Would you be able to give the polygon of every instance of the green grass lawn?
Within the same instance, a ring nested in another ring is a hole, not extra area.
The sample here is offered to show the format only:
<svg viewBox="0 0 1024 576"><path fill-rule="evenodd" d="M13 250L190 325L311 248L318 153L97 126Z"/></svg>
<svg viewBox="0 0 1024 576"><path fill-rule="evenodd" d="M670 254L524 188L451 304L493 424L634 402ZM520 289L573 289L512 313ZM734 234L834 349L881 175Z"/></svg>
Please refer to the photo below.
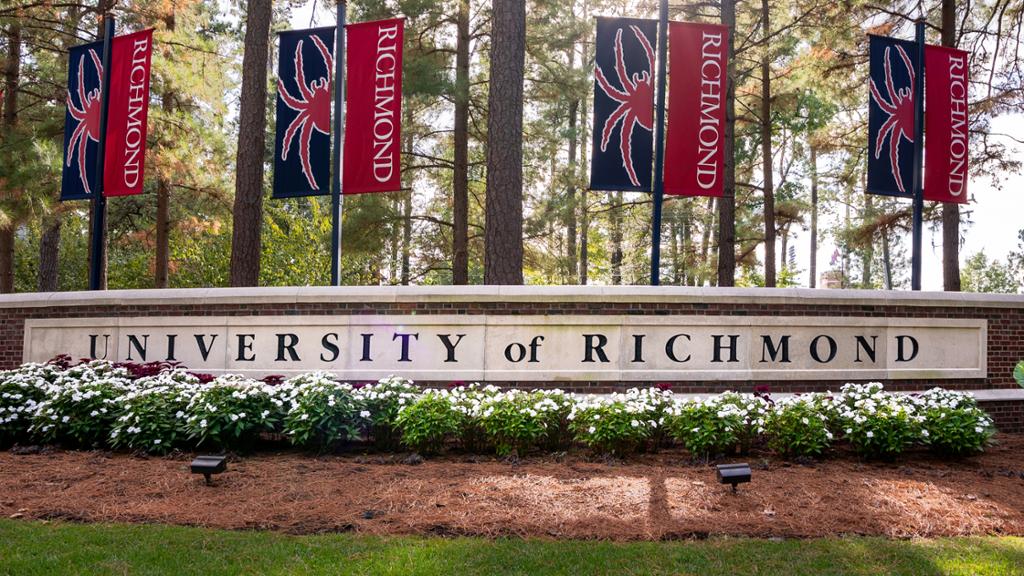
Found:
<svg viewBox="0 0 1024 576"><path fill-rule="evenodd" d="M867 538L771 541L744 539L714 539L699 542L627 543L501 539L401 537L373 537L347 534L292 536L269 532L238 532L167 526L129 525L87 525L0 520L0 574L24 575L89 574L197 574L388 574L489 575L493 574L568 575L689 574L707 576L722 574L841 575L904 574L918 576L936 574L991 575L1024 574L1024 538L968 538L907 541Z"/></svg>

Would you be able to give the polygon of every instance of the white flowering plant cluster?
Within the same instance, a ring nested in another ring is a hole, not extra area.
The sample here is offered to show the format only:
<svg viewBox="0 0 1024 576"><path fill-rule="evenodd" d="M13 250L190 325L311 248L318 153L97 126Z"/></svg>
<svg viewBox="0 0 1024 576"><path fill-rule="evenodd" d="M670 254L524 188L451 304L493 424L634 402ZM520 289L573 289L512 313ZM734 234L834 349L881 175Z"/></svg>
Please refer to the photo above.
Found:
<svg viewBox="0 0 1024 576"><path fill-rule="evenodd" d="M114 401L120 412L114 423L108 437L113 448L123 448L157 454L164 454L185 443L189 435L187 416L188 407L200 384L199 379L183 370L172 370L138 380L123 394Z"/></svg>
<svg viewBox="0 0 1024 576"><path fill-rule="evenodd" d="M0 377L0 446L28 440L28 428L37 409L38 403L44 399L46 387L56 381L62 370L51 364L33 364L25 364L21 369L7 372L5 377Z"/></svg>
<svg viewBox="0 0 1024 576"><path fill-rule="evenodd" d="M93 447L105 445L114 422L120 411L117 399L131 388L128 371L105 362L93 361L72 367L57 375L53 382L46 382L43 386L43 399L36 404L29 433L44 443L61 443L72 446Z"/></svg>
<svg viewBox="0 0 1024 576"><path fill-rule="evenodd" d="M392 376L371 384L351 386L324 372L309 373L275 384L233 375L204 380L181 369L135 370L97 361L71 366L64 364L27 364L18 369L0 372L0 445L29 441L77 447L110 447L159 454L198 446L237 450L253 449L266 433L280 434L297 447L327 450L351 440L368 440L386 451L402 447L433 454L455 445L469 451L522 455L532 450L563 450L575 444L618 456L675 442L699 458L742 451L757 443L786 456L817 456L843 440L866 458L892 458L912 446L924 446L944 455L958 456L980 452L989 445L995 431L992 420L969 394L936 389L917 395L887 393L881 384L847 384L838 392L800 395L775 402L764 396L729 392L700 399L685 398L659 388L635 389L605 396L568 394L559 390L503 391L493 386L472 385L422 390L408 380Z"/></svg>
<svg viewBox="0 0 1024 576"><path fill-rule="evenodd" d="M918 396L888 393L880 383L844 385L839 394L825 403L833 420L844 436L858 452L867 457L889 459L893 458L915 443L927 445L938 451L953 455L962 455L981 451L988 445L995 431L992 421L968 394L937 389Z"/></svg>
<svg viewBox="0 0 1024 576"><path fill-rule="evenodd" d="M199 445L209 445L213 447L251 449L258 439L259 433L274 431L284 411L284 400L276 396L276 387L240 376L229 375L219 377L208 383L200 385L187 406L189 436Z"/></svg>
<svg viewBox="0 0 1024 576"><path fill-rule="evenodd" d="M362 420L369 420L370 411L362 410L353 393L353 388L350 384L337 382L329 372L314 372L289 379L274 389L272 403L287 410L283 423L283 433L296 445L326 450L346 441L359 438L364 427Z"/></svg>
<svg viewBox="0 0 1024 576"><path fill-rule="evenodd" d="M920 440L938 453L953 456L960 456L982 452L988 446L995 431L992 419L977 405L977 401L970 395L938 388L934 388L913 399L919 415L923 418L920 422Z"/></svg>
<svg viewBox="0 0 1024 576"><path fill-rule="evenodd" d="M410 404L419 397L422 390L409 380L395 376L390 376L375 383L356 386L354 392L355 399L361 407L360 413L366 413L362 419L366 427L365 433L379 449L398 449L401 443L401 436L395 425L399 412L403 406Z"/></svg>
<svg viewBox="0 0 1024 576"><path fill-rule="evenodd" d="M791 457L803 457L818 456L827 450L834 439L834 435L828 428L829 419L815 396L797 396L781 400L765 415L763 430L770 448L776 452Z"/></svg>

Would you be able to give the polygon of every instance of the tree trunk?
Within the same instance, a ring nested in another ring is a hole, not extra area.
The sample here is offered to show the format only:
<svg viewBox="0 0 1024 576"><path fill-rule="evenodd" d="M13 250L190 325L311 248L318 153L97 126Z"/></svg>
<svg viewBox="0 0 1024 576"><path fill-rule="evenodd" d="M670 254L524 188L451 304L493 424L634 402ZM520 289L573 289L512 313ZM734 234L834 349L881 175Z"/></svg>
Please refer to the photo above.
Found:
<svg viewBox="0 0 1024 576"><path fill-rule="evenodd" d="M675 213L676 203L674 202L668 205L668 209L669 216L668 220L670 236L669 255L669 260L671 264L672 274L671 278L667 279L667 284L678 285L682 283L680 280L680 273L682 269L681 256L681 251L679 243L681 232L679 229L678 217Z"/></svg>
<svg viewBox="0 0 1024 576"><path fill-rule="evenodd" d="M568 276L571 282L575 281L577 274L577 225L576 172L578 148L577 141L577 116L579 105L579 100L573 100L569 107L569 180L566 191L567 199L567 204L565 208L567 231L566 260L568 264ZM574 67L575 55L575 47L574 45L570 55L570 68Z"/></svg>
<svg viewBox="0 0 1024 576"><path fill-rule="evenodd" d="M710 196L707 200L707 210L702 228L701 239L700 252L701 272L699 276L695 276L694 285L703 285L705 279L709 269L708 264L709 257L710 241L715 223L716 198Z"/></svg>
<svg viewBox="0 0 1024 576"><path fill-rule="evenodd" d="M959 230L960 218L959 203L942 203L943 268L944 290L957 292L961 290L959 263ZM942 0L942 33L941 42L943 46L952 47L956 46L955 23L955 0Z"/></svg>
<svg viewBox="0 0 1024 576"><path fill-rule="evenodd" d="M169 287L169 262L170 206L170 195L172 187L172 183L163 170L158 175L157 187L156 246L154 281L154 287L160 289ZM162 108L169 114L173 114L175 106L175 97L173 91L169 88L162 94ZM168 32L174 32L176 24L175 14L173 4L163 19Z"/></svg>
<svg viewBox="0 0 1024 576"><path fill-rule="evenodd" d="M411 280L411 254L412 222L413 194L411 189L403 193L402 245L401 262L401 281L402 285L409 285Z"/></svg>
<svg viewBox="0 0 1024 576"><path fill-rule="evenodd" d="M489 83L485 244L485 284L521 285L523 281L523 209L522 205L523 183L522 165L523 87L525 55L526 17L525 0L493 0L492 31Z"/></svg>
<svg viewBox="0 0 1024 576"><path fill-rule="evenodd" d="M871 289L873 282L873 274L872 265L874 256L873 249L873 241L874 239L873 234L868 237L867 245L865 246L862 261L862 288L867 289ZM873 196L870 194L864 194L865 202L865 218L869 223L873 222L874 204Z"/></svg>
<svg viewBox="0 0 1024 576"><path fill-rule="evenodd" d="M169 277L169 238L170 224L169 209L171 182L161 175L157 182L156 244L154 283L154 288L167 288Z"/></svg>
<svg viewBox="0 0 1024 576"><path fill-rule="evenodd" d="M54 292L59 290L59 247L61 235L61 216L59 212L51 215L44 220L44 228L40 238L39 255L39 265L37 279L37 291L42 292Z"/></svg>
<svg viewBox="0 0 1024 576"><path fill-rule="evenodd" d="M735 159L734 151L735 139L735 109L734 105L735 93L735 0L722 0L721 9L721 23L728 27L729 39L726 100L725 104L726 118L723 150L724 154L723 196L718 201L719 224L718 229L718 285L725 287L735 286Z"/></svg>
<svg viewBox="0 0 1024 576"><path fill-rule="evenodd" d="M2 118L3 134L0 134L0 143L3 139L3 135L11 132L17 123L17 117L18 111L17 100L19 89L21 50L22 42L21 29L16 20L7 29L7 58L4 68L3 111ZM0 293L14 293L14 250L16 222L10 221L0 231ZM7 195L8 191L0 190L0 199Z"/></svg>
<svg viewBox="0 0 1024 576"><path fill-rule="evenodd" d="M763 179L765 251L764 278L766 287L776 287L776 238L774 204L774 188L772 139L770 46L768 42L770 31L770 13L768 0L761 0L762 35L764 44L761 65L762 82L761 87L761 141Z"/></svg>
<svg viewBox="0 0 1024 576"><path fill-rule="evenodd" d="M272 0L248 0L247 7L239 117L238 149L236 159L236 174L230 282L234 287L258 286L260 266L262 214L266 118L265 113L267 93L267 69Z"/></svg>
<svg viewBox="0 0 1024 576"><path fill-rule="evenodd" d="M589 265L589 217L588 190L584 187L580 190L579 235L579 285L588 285ZM586 142L589 137L588 124L588 108L585 95L579 110L580 117L579 128L579 139L578 149L585 149ZM585 156L581 156L582 173L586 173L587 169ZM584 48L584 61L587 61L586 54L586 48Z"/></svg>
<svg viewBox="0 0 1024 576"><path fill-rule="evenodd" d="M818 236L818 185L817 152L816 148L813 143L809 146L811 179L811 210L810 239L810 255L809 288L816 288L817 274Z"/></svg>
<svg viewBox="0 0 1024 576"><path fill-rule="evenodd" d="M454 118L453 224L453 285L468 285L468 261L469 175L468 148L470 95L469 90L470 44L470 11L469 0L459 0L457 19L455 105Z"/></svg>
<svg viewBox="0 0 1024 576"><path fill-rule="evenodd" d="M616 193L615 198L615 204L610 211L609 215L611 228L610 234L612 244L611 261L612 285L622 285L622 246L623 236L621 212L623 201L623 194L621 191Z"/></svg>
<svg viewBox="0 0 1024 576"><path fill-rule="evenodd" d="M882 240L882 250L884 279L884 288L887 290L892 290L893 286L892 277L892 270L890 249L889 242L889 231L883 228L881 232Z"/></svg>

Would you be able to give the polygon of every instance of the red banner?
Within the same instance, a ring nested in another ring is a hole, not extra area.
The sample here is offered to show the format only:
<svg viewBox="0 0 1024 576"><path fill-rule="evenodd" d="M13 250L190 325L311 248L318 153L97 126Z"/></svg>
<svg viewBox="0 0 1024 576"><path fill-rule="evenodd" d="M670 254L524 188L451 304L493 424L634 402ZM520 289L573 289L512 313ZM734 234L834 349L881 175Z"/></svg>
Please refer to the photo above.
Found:
<svg viewBox="0 0 1024 576"><path fill-rule="evenodd" d="M347 34L346 68L347 72L346 118L344 146L343 194L395 191L401 188L400 138L401 132L402 78L402 55L404 19L387 20L361 23L346 26Z"/></svg>
<svg viewBox="0 0 1024 576"><path fill-rule="evenodd" d="M665 159L664 192L668 195L697 196L723 196L723 186L725 127L725 101L727 84L728 28L721 25L672 22L669 31L669 61L671 68L669 91L667 146Z"/></svg>
<svg viewBox="0 0 1024 576"><path fill-rule="evenodd" d="M963 51L946 47L928 45L924 50L926 90L924 193L924 200L947 202L967 203L968 145L968 54Z"/></svg>
<svg viewBox="0 0 1024 576"><path fill-rule="evenodd" d="M115 37L112 42L110 81L104 174L103 194L107 197L140 194L143 190L144 163L145 159L152 48L152 29Z"/></svg>

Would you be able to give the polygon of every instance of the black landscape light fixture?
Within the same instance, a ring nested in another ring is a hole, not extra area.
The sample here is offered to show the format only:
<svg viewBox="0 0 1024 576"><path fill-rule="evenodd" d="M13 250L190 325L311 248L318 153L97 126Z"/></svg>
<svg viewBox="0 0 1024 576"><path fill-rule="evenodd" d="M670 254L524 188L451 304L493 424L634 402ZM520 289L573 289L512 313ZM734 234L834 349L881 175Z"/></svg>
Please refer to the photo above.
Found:
<svg viewBox="0 0 1024 576"><path fill-rule="evenodd" d="M738 463L736 464L723 464L717 466L717 476L720 483L725 484L730 484L734 493L735 493L739 483L751 482L751 469L748 463Z"/></svg>
<svg viewBox="0 0 1024 576"><path fill-rule="evenodd" d="M212 485L211 475L216 474L220 474L226 470L226 456L202 455L195 458L191 463L190 469L193 474L202 474L207 485Z"/></svg>

